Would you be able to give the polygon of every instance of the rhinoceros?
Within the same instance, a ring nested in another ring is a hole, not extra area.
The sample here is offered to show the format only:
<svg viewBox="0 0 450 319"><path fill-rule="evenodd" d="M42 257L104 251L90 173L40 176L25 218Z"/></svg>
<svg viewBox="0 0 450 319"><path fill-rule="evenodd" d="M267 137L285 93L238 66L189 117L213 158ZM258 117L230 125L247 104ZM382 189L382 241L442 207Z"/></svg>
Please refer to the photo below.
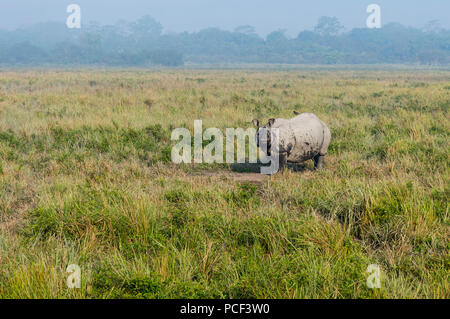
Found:
<svg viewBox="0 0 450 319"><path fill-rule="evenodd" d="M290 119L276 118L269 119L266 125L261 126L258 118L252 121L254 125L258 127L256 135L257 146L260 147L263 143L268 156L271 156L271 152L275 151L279 156L279 165L281 171L286 167L287 162L296 163L300 163L313 158L315 169L321 169L324 165L324 158L327 152L331 139L331 133L327 125L318 118L315 114L309 113L304 113L300 114L294 111L297 116ZM271 137L275 131L277 131L278 149L272 145Z"/></svg>

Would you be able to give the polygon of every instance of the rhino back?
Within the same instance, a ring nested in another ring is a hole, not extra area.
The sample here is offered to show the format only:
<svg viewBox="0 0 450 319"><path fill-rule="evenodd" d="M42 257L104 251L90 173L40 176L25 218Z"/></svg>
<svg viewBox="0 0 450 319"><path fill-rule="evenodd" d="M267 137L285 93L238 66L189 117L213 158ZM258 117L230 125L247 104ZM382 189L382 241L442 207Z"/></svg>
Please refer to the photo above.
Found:
<svg viewBox="0 0 450 319"><path fill-rule="evenodd" d="M314 114L310 113L303 113L290 119L277 118L271 128L277 128L279 131L279 142L280 150L290 150L288 161L293 162L302 162L312 158L316 155L323 152L324 147L323 146L325 137L323 132L328 129L325 124ZM292 144L292 148L288 147ZM328 146L327 142L326 149Z"/></svg>
<svg viewBox="0 0 450 319"><path fill-rule="evenodd" d="M290 120L290 130L295 140L294 146L288 158L289 161L297 162L301 162L312 158L320 152L324 138L324 129L322 123L318 117L311 113L303 113Z"/></svg>

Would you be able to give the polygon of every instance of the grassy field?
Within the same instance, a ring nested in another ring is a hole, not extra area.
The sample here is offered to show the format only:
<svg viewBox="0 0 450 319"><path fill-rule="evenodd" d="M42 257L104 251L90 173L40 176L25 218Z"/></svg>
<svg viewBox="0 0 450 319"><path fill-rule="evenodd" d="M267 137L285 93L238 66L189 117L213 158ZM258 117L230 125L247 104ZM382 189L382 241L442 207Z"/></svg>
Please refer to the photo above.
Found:
<svg viewBox="0 0 450 319"><path fill-rule="evenodd" d="M352 70L298 70L292 71L226 70L72 70L2 70L0 74L0 298L449 298L449 199L450 71L427 70L376 71ZM251 127L252 118L291 117L293 110L316 113L330 128L333 135L324 171L312 171L313 163L307 163L299 170L291 169L270 178L222 165L175 165L170 162L170 131L176 127L193 128L194 119L202 119L204 127ZM68 289L66 268L70 263L81 266L82 289ZM381 266L381 289L370 289L366 286L367 268L371 263Z"/></svg>

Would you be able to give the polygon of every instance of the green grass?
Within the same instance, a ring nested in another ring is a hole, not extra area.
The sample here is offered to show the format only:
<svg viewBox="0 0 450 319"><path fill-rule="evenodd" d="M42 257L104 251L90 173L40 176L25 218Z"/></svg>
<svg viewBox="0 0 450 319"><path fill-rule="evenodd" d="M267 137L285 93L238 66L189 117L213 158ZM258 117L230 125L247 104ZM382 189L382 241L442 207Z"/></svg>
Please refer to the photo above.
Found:
<svg viewBox="0 0 450 319"><path fill-rule="evenodd" d="M450 117L449 72L436 70L366 71L337 70L283 71L240 70L236 71L195 70L158 71L47 70L43 71L2 71L0 82L0 298L449 298L449 153ZM306 163L298 170L288 170L271 178L252 180L252 167L214 164L175 165L170 162L170 131L177 126L192 129L194 119L203 119L203 127L250 127L252 118L291 117L293 110L316 113L331 129L333 137L324 171L312 171L313 163ZM82 289L68 289L66 267L77 263L82 269ZM366 267L377 263L381 268L382 289L368 289Z"/></svg>

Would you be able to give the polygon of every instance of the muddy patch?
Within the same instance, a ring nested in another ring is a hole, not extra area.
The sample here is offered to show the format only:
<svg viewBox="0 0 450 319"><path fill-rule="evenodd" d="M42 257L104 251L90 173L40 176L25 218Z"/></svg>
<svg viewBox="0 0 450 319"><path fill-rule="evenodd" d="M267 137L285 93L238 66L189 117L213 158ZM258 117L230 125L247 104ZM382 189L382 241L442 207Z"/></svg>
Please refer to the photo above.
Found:
<svg viewBox="0 0 450 319"><path fill-rule="evenodd" d="M188 175L195 176L201 176L210 178L212 181L219 180L231 180L240 183L248 183L258 185L270 180L272 178L278 174L272 175L273 176L261 174L261 164L244 163L240 164L230 164L230 170L201 170L194 172ZM288 169L295 172L303 171L308 170L304 164L299 165L293 164L288 163Z"/></svg>

